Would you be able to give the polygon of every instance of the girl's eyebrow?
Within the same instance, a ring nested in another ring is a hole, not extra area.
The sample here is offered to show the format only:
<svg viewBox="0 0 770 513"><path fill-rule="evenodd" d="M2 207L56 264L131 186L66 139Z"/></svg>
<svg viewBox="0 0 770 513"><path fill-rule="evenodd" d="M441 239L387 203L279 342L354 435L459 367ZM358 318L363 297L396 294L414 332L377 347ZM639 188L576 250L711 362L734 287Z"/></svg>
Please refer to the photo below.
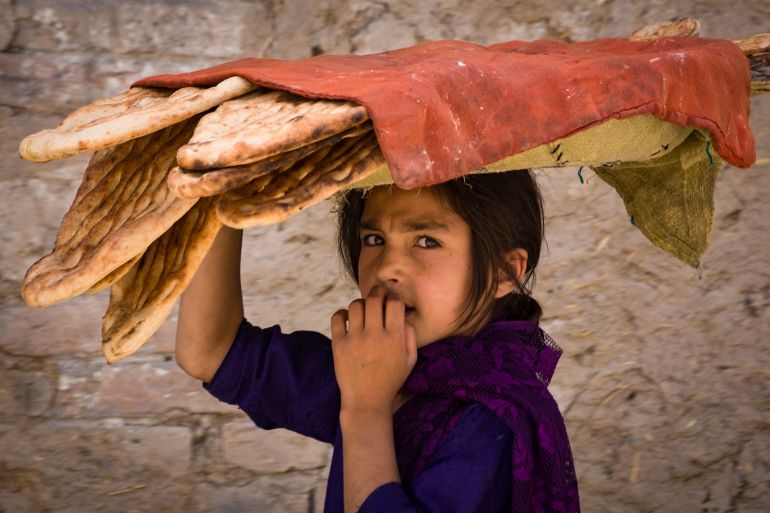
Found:
<svg viewBox="0 0 770 513"><path fill-rule="evenodd" d="M450 227L449 224L439 221L431 219L415 219L413 220L405 220L401 225L399 231L404 232L437 231L450 231ZM379 224L376 220L362 219L359 225L361 230L381 231Z"/></svg>
<svg viewBox="0 0 770 513"><path fill-rule="evenodd" d="M371 220L363 219L359 222L359 227L360 229L365 230L378 231L379 229L379 225L375 220Z"/></svg>
<svg viewBox="0 0 770 513"><path fill-rule="evenodd" d="M450 231L450 228L448 224L439 221L428 219L421 219L419 220L408 220L402 225L400 231L403 232L436 231Z"/></svg>

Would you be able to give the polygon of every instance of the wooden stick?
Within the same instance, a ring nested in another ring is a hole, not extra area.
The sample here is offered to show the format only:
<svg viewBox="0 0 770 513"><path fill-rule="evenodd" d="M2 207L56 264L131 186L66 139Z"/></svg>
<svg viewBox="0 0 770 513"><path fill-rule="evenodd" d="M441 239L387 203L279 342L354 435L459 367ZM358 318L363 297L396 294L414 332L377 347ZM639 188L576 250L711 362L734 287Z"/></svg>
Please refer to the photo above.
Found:
<svg viewBox="0 0 770 513"><path fill-rule="evenodd" d="M748 55L751 73L751 95L753 96L770 92L770 51L766 51L762 53L754 53Z"/></svg>

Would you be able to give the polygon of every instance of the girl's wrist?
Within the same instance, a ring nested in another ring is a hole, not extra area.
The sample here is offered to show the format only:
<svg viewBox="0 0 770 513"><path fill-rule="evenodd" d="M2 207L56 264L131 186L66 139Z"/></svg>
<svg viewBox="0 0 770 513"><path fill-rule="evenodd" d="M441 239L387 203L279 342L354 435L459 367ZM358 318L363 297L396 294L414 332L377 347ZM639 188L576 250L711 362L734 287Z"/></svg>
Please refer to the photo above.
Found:
<svg viewBox="0 0 770 513"><path fill-rule="evenodd" d="M340 425L342 429L352 427L365 429L365 426L380 424L384 422L392 423L392 408L366 406L356 407L358 406L350 407L343 406L340 411Z"/></svg>

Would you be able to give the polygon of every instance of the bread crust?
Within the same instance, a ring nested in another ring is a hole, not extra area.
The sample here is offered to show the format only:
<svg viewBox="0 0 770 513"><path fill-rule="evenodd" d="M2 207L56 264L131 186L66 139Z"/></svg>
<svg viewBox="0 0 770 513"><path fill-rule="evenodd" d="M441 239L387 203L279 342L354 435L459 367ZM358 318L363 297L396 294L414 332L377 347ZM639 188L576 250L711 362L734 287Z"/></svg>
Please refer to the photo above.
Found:
<svg viewBox="0 0 770 513"><path fill-rule="evenodd" d="M287 152L281 153L253 163L205 171L190 171L177 166L170 173L168 179L168 187L177 197L190 199L221 194L266 174L284 172L289 169L297 162L315 152L338 143L343 139L360 136L372 130L371 122L367 122L340 133Z"/></svg>
<svg viewBox="0 0 770 513"><path fill-rule="evenodd" d="M146 88L133 88L112 97L96 101L73 112L57 128L43 130L27 137L20 142L19 153L22 158L38 162L45 162L68 157L79 153L102 150L147 135L209 110L225 101L243 95L257 87L241 77L231 77L211 88L185 87L175 91Z"/></svg>
<svg viewBox="0 0 770 513"><path fill-rule="evenodd" d="M387 165L372 131L361 136L342 140L337 145L324 148L299 161L287 171L263 176L253 180L246 185L232 190L220 196L217 211L222 223L235 228L240 228L277 223L305 208L321 201L376 172Z"/></svg>
<svg viewBox="0 0 770 513"><path fill-rule="evenodd" d="M193 206L195 200L179 199L172 195L166 185L166 177L173 166L176 150L188 140L198 120L198 116L150 135L124 143L114 148L97 152L91 159L73 203L61 222L53 250L30 267L23 280L22 296L30 306L47 306L86 292L108 275L142 252Z"/></svg>
<svg viewBox="0 0 770 513"><path fill-rule="evenodd" d="M215 213L214 199L206 198L201 200L159 238L153 242L137 263L119 280L112 286L109 305L102 321L102 351L109 364L121 359L137 351L161 326L173 308L176 301L187 287L211 246L221 226Z"/></svg>
<svg viewBox="0 0 770 513"><path fill-rule="evenodd" d="M223 103L213 112L204 116L196 129L191 141L179 150L176 158L181 168L198 171L250 164L278 154L290 151L337 134L365 122L369 118L365 107L352 102L324 100L309 100L284 91L270 91L260 90Z"/></svg>

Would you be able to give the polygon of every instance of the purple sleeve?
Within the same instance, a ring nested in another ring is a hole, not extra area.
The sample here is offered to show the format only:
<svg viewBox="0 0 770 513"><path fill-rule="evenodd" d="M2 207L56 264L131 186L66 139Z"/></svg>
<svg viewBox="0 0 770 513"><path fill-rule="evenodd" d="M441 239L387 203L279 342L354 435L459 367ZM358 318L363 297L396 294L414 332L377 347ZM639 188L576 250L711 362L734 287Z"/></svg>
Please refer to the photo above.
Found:
<svg viewBox="0 0 770 513"><path fill-rule="evenodd" d="M455 428L437 450L427 468L418 475L411 484L387 483L374 490L367 498L359 509L359 513L458 513L511 511L512 481L512 449L513 433L491 412L482 406L475 404L469 408Z"/></svg>
<svg viewBox="0 0 770 513"><path fill-rule="evenodd" d="M320 333L303 331L283 334L278 326L262 329L254 326L243 319L231 348L210 383L204 383L204 388L220 400L238 406L262 429L285 428L327 443L332 443L337 429L340 404L339 390L335 378L330 340Z"/></svg>

